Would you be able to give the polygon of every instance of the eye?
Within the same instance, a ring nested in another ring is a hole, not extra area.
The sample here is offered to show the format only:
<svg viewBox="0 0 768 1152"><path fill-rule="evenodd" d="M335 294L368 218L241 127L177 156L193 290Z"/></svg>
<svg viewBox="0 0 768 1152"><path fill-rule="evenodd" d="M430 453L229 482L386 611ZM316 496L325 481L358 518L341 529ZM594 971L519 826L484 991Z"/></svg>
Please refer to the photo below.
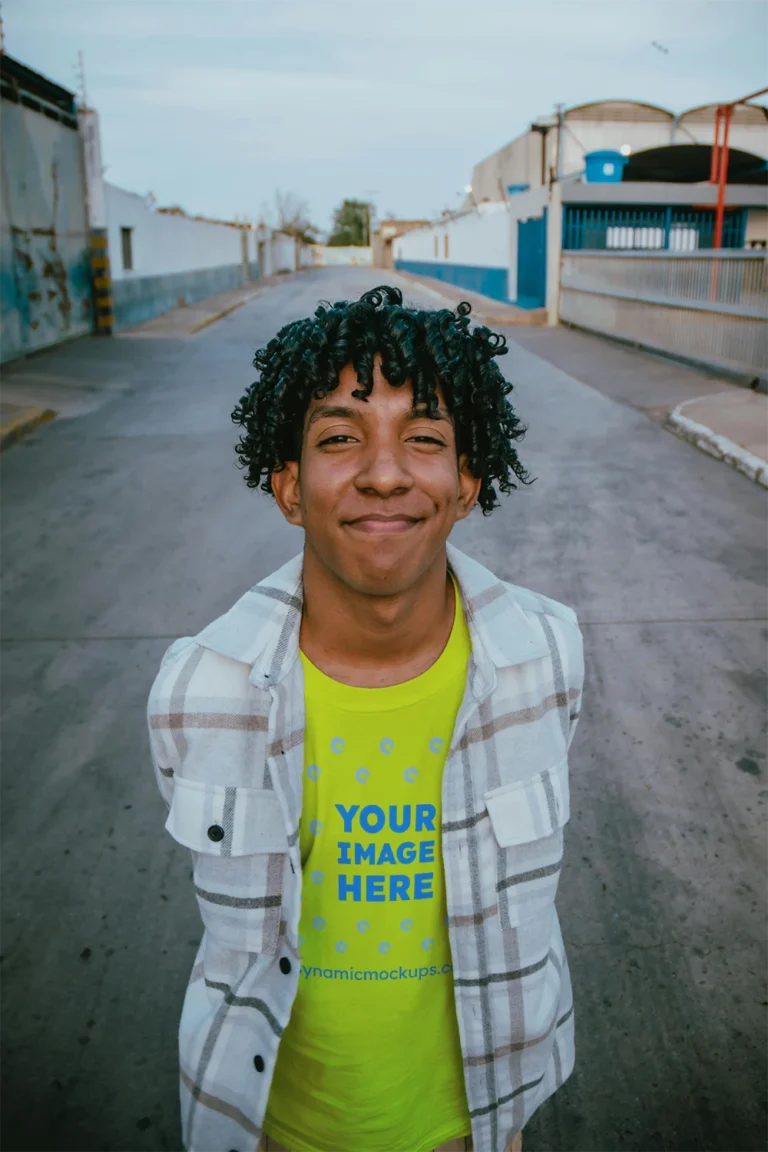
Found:
<svg viewBox="0 0 768 1152"><path fill-rule="evenodd" d="M419 435L408 438L412 441L434 444L443 447L445 446L445 442L437 438L424 435Z"/></svg>
<svg viewBox="0 0 768 1152"><path fill-rule="evenodd" d="M353 439L350 435L344 434L336 434L318 442L318 446L332 445L333 444L346 442Z"/></svg>

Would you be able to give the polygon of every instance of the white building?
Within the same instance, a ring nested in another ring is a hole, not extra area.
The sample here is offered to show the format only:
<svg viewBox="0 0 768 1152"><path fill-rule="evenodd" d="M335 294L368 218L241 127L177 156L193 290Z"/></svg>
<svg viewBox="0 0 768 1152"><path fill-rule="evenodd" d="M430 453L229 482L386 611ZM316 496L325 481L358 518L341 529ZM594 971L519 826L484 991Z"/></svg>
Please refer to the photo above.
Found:
<svg viewBox="0 0 768 1152"><path fill-rule="evenodd" d="M477 164L473 170L469 203L498 200L525 189L544 186L554 180L580 176L585 170L585 156L596 151L615 151L628 157L660 147L692 145L712 146L714 139L716 105L705 105L677 114L658 106L633 101L607 100L577 106L540 118L525 132ZM730 127L729 147L764 161L768 159L768 109L757 105L744 105L735 108Z"/></svg>
<svg viewBox="0 0 768 1152"><path fill-rule="evenodd" d="M195 302L259 276L258 232L248 223L216 221L187 215L181 208L158 209L150 198L109 184L103 178L98 113L90 109L80 114L90 224L100 283L109 287L96 288L96 308L100 312L100 298L111 303L105 326L117 330L131 327L172 308Z"/></svg>

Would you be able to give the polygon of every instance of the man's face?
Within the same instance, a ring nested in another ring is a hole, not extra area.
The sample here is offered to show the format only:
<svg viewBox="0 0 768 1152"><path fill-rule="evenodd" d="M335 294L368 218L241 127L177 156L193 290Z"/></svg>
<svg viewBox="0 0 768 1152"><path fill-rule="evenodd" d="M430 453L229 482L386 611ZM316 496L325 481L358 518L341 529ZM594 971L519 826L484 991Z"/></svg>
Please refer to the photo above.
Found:
<svg viewBox="0 0 768 1152"><path fill-rule="evenodd" d="M468 514L478 495L480 484L467 470L465 457L457 458L454 427L440 391L438 420L414 411L411 387L393 388L381 373L379 357L375 363L373 392L366 402L351 396L360 383L351 364L341 371L338 387L322 400L312 400L305 419L300 463L292 463L272 477L276 497L289 522L305 527L307 548L346 585L366 595L396 595L408 589L421 578L440 555L454 523Z"/></svg>

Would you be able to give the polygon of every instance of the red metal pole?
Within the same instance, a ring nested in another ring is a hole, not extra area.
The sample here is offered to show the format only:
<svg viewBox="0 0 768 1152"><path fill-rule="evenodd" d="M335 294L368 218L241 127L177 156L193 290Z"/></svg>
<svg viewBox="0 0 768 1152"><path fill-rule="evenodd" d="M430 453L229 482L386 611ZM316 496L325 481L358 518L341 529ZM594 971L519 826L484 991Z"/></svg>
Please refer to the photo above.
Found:
<svg viewBox="0 0 768 1152"><path fill-rule="evenodd" d="M720 129L722 108L718 105L715 115L714 138L711 155L711 165L709 182L713 184L717 183L719 168L719 145Z"/></svg>
<svg viewBox="0 0 768 1152"><path fill-rule="evenodd" d="M713 243L713 248L718 249L722 247L722 237L729 155L728 146L729 127L733 111L733 105L723 106L723 142L720 151L719 181L718 196Z"/></svg>

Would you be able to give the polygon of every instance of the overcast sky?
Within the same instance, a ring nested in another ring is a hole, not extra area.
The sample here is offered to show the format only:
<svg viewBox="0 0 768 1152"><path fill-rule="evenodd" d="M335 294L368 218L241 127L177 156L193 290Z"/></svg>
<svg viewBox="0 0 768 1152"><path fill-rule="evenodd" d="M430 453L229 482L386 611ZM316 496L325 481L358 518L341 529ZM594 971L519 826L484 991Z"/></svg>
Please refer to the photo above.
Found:
<svg viewBox="0 0 768 1152"><path fill-rule="evenodd" d="M421 218L458 205L474 164L519 134L538 116L551 113L556 102L571 105L609 97L641 100L679 111L697 104L731 100L768 84L768 6L764 0L460 0L122 0L2 0L6 52L65 86L76 89L77 50L84 52L88 101L100 111L105 175L113 184L216 218L259 217L278 188L306 199L315 224L328 229L333 208L345 197L372 199L381 214Z"/></svg>

